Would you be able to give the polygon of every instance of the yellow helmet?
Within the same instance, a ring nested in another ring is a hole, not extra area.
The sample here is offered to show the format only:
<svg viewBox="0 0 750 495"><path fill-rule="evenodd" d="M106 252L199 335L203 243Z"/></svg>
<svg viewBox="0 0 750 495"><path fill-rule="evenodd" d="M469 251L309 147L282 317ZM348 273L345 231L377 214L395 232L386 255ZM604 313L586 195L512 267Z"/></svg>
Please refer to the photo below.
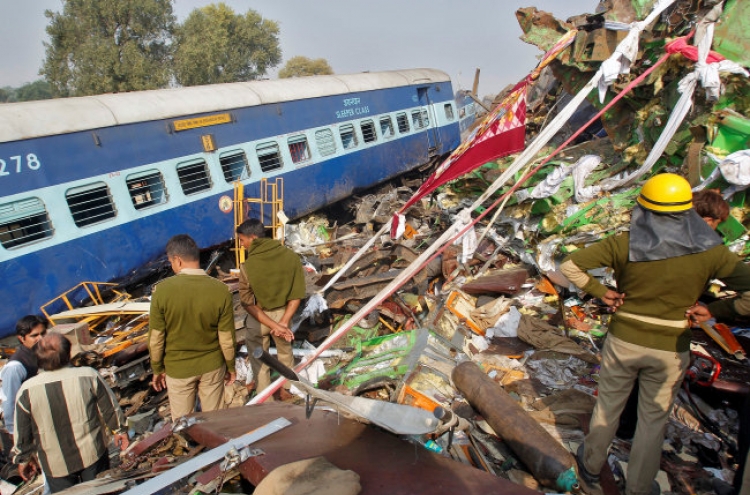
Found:
<svg viewBox="0 0 750 495"><path fill-rule="evenodd" d="M657 212L679 212L689 210L692 206L692 193L691 188L687 180L680 175L669 173L664 173L655 176L648 180L644 185L637 199L638 203L645 208Z"/></svg>

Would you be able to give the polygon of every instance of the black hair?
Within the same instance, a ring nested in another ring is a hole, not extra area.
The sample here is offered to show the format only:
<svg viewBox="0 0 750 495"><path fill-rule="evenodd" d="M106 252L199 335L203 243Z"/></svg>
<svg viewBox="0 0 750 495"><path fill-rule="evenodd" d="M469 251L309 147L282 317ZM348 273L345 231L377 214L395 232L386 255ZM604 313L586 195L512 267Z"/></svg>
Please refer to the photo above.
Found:
<svg viewBox="0 0 750 495"><path fill-rule="evenodd" d="M199 261L200 257L200 251L195 241L188 234L180 234L172 237L168 242L165 250L168 257L178 256L184 260L190 262Z"/></svg>
<svg viewBox="0 0 750 495"><path fill-rule="evenodd" d="M259 238L262 238L266 236L265 227L261 221L257 219L250 219L241 223L236 229L236 233L247 236L255 236Z"/></svg>
<svg viewBox="0 0 750 495"><path fill-rule="evenodd" d="M26 337L36 326L42 325L46 330L47 326L47 321L44 319L36 315L26 315L17 321L16 326L16 334L20 337Z"/></svg>

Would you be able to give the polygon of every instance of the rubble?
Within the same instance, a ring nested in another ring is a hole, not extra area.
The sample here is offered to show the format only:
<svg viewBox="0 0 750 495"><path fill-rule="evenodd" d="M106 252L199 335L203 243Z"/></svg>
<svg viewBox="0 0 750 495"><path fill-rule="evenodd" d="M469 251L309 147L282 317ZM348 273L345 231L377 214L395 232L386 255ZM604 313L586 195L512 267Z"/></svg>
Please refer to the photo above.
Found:
<svg viewBox="0 0 750 495"><path fill-rule="evenodd" d="M747 67L746 4L690 1L608 1L600 2L596 12L563 21L530 7L517 12L524 40L548 51L567 35L570 43L536 78L527 98L527 148L521 153L492 161L424 196L402 212L422 182L407 178L345 201L349 214L320 212L285 227L285 240L306 261L309 304L295 322L295 354L300 364L292 374L297 398L285 403L264 402L271 392L251 396L241 382L226 390L226 411L196 414L173 424L166 395L149 389L150 370L145 340L149 302L118 291L111 300L92 296L94 305L47 316L77 344L76 363L97 367L117 393L130 425L131 446L96 489L98 494L144 490L163 471L173 471L211 449L280 417L292 422L287 429L246 447L261 451L231 464L228 448L224 467L200 466L200 476L182 475L171 491L251 490L241 483L257 485L282 466L318 455L338 469L358 475L361 493L518 493L527 490L579 491L572 455L581 444L595 400L601 348L610 315L605 304L579 293L556 269L565 254L626 228L640 186L646 177L665 170L682 174L697 188L719 188L732 206L730 218L718 228L728 246L746 260L750 252L747 149L750 138L750 86L746 71L716 72L720 86L705 83L714 92L697 89L678 120L673 113L688 92L681 80L722 56ZM730 486L737 464L738 410L749 389L747 322L726 322L717 344L714 327L694 330L693 346L706 356L677 400L668 425L659 480L662 492L702 494ZM615 495L624 485L630 440L617 438L602 476L602 492ZM393 411L409 406L438 425L422 431L393 427ZM627 59L604 83L591 78L617 52ZM712 53L685 44L709 37L704 20L717 20ZM404 236L395 239L387 234L394 214L403 214ZM218 267L220 278L236 291L236 271ZM243 352L236 366L245 383L252 381ZM627 37L641 42L633 51L620 53ZM246 314L238 308L236 323L240 336ZM607 284L613 275L603 271L593 274ZM731 297L719 289L704 297ZM622 26L653 15L651 22ZM394 482L383 479L385 471L395 474ZM6 483L17 484L19 478L5 475ZM14 493L33 493L32 484ZM502 202L490 220L484 216Z"/></svg>

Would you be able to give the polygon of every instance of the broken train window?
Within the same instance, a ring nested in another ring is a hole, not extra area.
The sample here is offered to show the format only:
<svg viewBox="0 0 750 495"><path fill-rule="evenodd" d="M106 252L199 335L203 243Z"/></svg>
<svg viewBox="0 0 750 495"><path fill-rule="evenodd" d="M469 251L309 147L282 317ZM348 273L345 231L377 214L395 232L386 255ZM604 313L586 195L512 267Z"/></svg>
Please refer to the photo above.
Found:
<svg viewBox="0 0 750 495"><path fill-rule="evenodd" d="M105 182L98 182L70 189L66 193L66 200L75 225L81 227L98 223L116 216L116 212L112 198L108 186Z"/></svg>
<svg viewBox="0 0 750 495"><path fill-rule="evenodd" d="M238 180L242 180L248 178L250 174L247 159L245 154L243 151L233 152L222 154L219 159L224 177L227 183L231 183Z"/></svg>
<svg viewBox="0 0 750 495"><path fill-rule="evenodd" d="M212 187L210 177L205 160L201 160L184 164L177 165L177 171L183 192L187 195L194 194Z"/></svg>
<svg viewBox="0 0 750 495"><path fill-rule="evenodd" d="M306 161L310 159L310 153L306 136L304 135L299 135L288 138L288 145L293 163L298 163Z"/></svg>
<svg viewBox="0 0 750 495"><path fill-rule="evenodd" d="M137 210L160 204L166 203L168 199L167 192L161 172L157 170L150 170L139 173L133 174L126 177L126 182L133 205Z"/></svg>
<svg viewBox="0 0 750 495"><path fill-rule="evenodd" d="M380 119L380 127L383 138L389 138L394 135L394 131L393 122L390 116L386 116L381 118Z"/></svg>
<svg viewBox="0 0 750 495"><path fill-rule="evenodd" d="M0 244L7 249L20 246L53 236L54 231L44 204L39 198L33 197L0 205Z"/></svg>
<svg viewBox="0 0 750 495"><path fill-rule="evenodd" d="M263 172L267 172L282 168L283 164L282 158L279 151L279 145L275 142L268 142L258 145L256 148L256 153L259 161L260 167Z"/></svg>
<svg viewBox="0 0 750 495"><path fill-rule="evenodd" d="M357 147L358 143L354 128L352 124L340 125L339 129L342 142L343 149L351 149Z"/></svg>

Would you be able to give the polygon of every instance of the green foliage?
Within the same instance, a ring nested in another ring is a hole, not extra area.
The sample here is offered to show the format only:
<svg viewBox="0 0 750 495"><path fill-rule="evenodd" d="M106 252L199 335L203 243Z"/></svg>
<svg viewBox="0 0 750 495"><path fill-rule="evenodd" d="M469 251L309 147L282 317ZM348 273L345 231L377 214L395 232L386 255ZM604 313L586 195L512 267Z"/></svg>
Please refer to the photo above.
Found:
<svg viewBox="0 0 750 495"><path fill-rule="evenodd" d="M52 87L54 96L76 96L161 88L166 86L170 79L170 41L175 22L171 0L65 0L62 14L48 10L44 13L50 20L47 30L49 41L45 43L46 57L41 72Z"/></svg>
<svg viewBox="0 0 750 495"><path fill-rule="evenodd" d="M334 73L327 60L322 58L312 59L302 56L295 56L287 61L284 67L278 73L278 78L286 78L317 75L330 75Z"/></svg>
<svg viewBox="0 0 750 495"><path fill-rule="evenodd" d="M15 90L16 101L27 101L49 99L53 97L52 92L52 86L46 81L42 79L37 80L37 81L23 85Z"/></svg>
<svg viewBox="0 0 750 495"><path fill-rule="evenodd" d="M244 81L257 79L280 62L281 52L278 39L279 29L277 22L264 19L255 11L249 10L243 15L237 14L223 2L194 10L175 32L174 75L179 84L186 86Z"/></svg>

